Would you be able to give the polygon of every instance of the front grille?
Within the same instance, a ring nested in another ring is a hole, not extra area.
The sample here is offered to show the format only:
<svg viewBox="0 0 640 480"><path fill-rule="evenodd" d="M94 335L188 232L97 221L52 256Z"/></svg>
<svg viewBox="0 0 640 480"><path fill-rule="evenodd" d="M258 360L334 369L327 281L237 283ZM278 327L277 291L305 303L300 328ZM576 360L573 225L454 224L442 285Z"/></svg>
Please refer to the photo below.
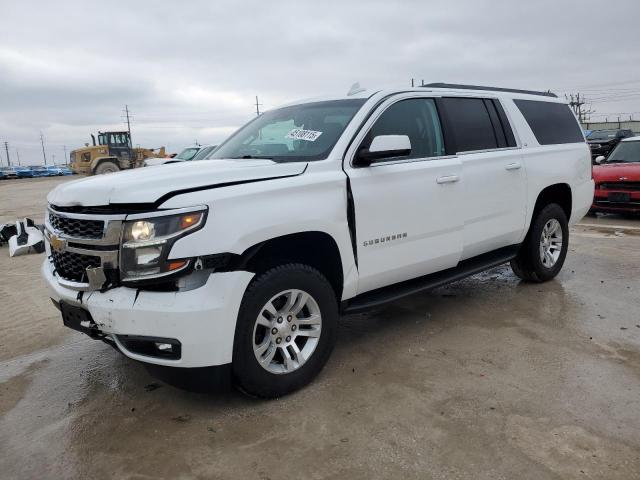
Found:
<svg viewBox="0 0 640 480"><path fill-rule="evenodd" d="M605 190L623 190L640 191L640 182L636 181L623 181L619 182L612 182L604 183L600 184L599 188Z"/></svg>
<svg viewBox="0 0 640 480"><path fill-rule="evenodd" d="M49 221L51 225L56 231L64 234L70 237L89 239L101 239L103 236L104 226L104 222L100 220L89 220L63 217L49 212Z"/></svg>
<svg viewBox="0 0 640 480"><path fill-rule="evenodd" d="M80 254L69 252L58 252L52 249L51 255L54 266L58 275L67 280L78 282L87 282L86 269L92 267L100 267L101 263L100 257Z"/></svg>

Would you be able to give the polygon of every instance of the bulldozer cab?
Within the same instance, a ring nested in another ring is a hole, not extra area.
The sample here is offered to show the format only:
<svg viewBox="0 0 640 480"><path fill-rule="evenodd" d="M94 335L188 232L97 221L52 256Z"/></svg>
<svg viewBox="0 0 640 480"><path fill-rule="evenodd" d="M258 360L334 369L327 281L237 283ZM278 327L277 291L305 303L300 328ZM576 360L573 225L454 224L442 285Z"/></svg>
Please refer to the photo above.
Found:
<svg viewBox="0 0 640 480"><path fill-rule="evenodd" d="M119 158L120 160L129 161L132 159L132 151L129 133L126 131L122 132L98 132L98 145L104 146L108 146L109 155Z"/></svg>

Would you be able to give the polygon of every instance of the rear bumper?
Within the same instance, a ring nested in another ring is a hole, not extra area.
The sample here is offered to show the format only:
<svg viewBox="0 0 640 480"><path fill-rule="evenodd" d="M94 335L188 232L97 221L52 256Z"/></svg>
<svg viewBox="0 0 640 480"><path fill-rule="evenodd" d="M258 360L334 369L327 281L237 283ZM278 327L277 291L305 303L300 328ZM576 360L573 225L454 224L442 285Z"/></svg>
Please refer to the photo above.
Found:
<svg viewBox="0 0 640 480"><path fill-rule="evenodd" d="M571 217L569 220L570 225L573 225L583 218L588 212L593 201L594 193L594 181L591 179L572 187L572 212Z"/></svg>
<svg viewBox="0 0 640 480"><path fill-rule="evenodd" d="M194 290L179 292L152 292L120 287L103 292L86 292L79 299L78 292L61 286L53 274L50 262L45 260L42 266L42 273L49 287L50 295L53 300L81 307L89 312L99 331L113 341L118 349L130 358L151 364L180 367L199 367L223 365L231 362L236 321L240 304L246 288L253 276L250 272L228 272L211 274L206 284ZM169 359L135 353L129 350L120 336L132 336L174 339L180 342L181 354L179 359Z"/></svg>

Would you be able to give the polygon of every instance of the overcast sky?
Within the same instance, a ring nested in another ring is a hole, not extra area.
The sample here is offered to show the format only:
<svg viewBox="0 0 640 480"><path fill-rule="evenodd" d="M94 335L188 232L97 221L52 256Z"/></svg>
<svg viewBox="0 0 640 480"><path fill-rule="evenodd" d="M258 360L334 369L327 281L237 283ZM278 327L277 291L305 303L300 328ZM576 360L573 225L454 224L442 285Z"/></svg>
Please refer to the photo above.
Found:
<svg viewBox="0 0 640 480"><path fill-rule="evenodd" d="M282 103L325 93L345 93L356 80L364 87L408 86L412 77L426 82L441 81L584 93L600 119L632 115L640 120L640 4L639 0L605 1L411 1L185 1L30 1L0 0L0 142L8 141L13 162L18 148L22 164L43 163L39 133L44 134L47 160L63 161L64 151L82 146L97 130L122 129L124 104L133 112L132 133L134 144L149 147L165 146L175 152L194 142L218 143L255 114L255 95L266 110ZM0 144L1 165L6 165L4 144Z"/></svg>

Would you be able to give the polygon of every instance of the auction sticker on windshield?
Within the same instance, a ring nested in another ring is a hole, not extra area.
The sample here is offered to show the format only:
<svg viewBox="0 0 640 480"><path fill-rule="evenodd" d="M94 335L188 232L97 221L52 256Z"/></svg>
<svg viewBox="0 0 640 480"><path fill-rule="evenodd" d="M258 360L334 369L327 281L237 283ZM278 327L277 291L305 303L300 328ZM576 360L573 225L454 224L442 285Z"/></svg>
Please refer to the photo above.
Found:
<svg viewBox="0 0 640 480"><path fill-rule="evenodd" d="M324 132L308 130L300 129L293 129L284 137L289 139L310 141L312 142L316 140Z"/></svg>

